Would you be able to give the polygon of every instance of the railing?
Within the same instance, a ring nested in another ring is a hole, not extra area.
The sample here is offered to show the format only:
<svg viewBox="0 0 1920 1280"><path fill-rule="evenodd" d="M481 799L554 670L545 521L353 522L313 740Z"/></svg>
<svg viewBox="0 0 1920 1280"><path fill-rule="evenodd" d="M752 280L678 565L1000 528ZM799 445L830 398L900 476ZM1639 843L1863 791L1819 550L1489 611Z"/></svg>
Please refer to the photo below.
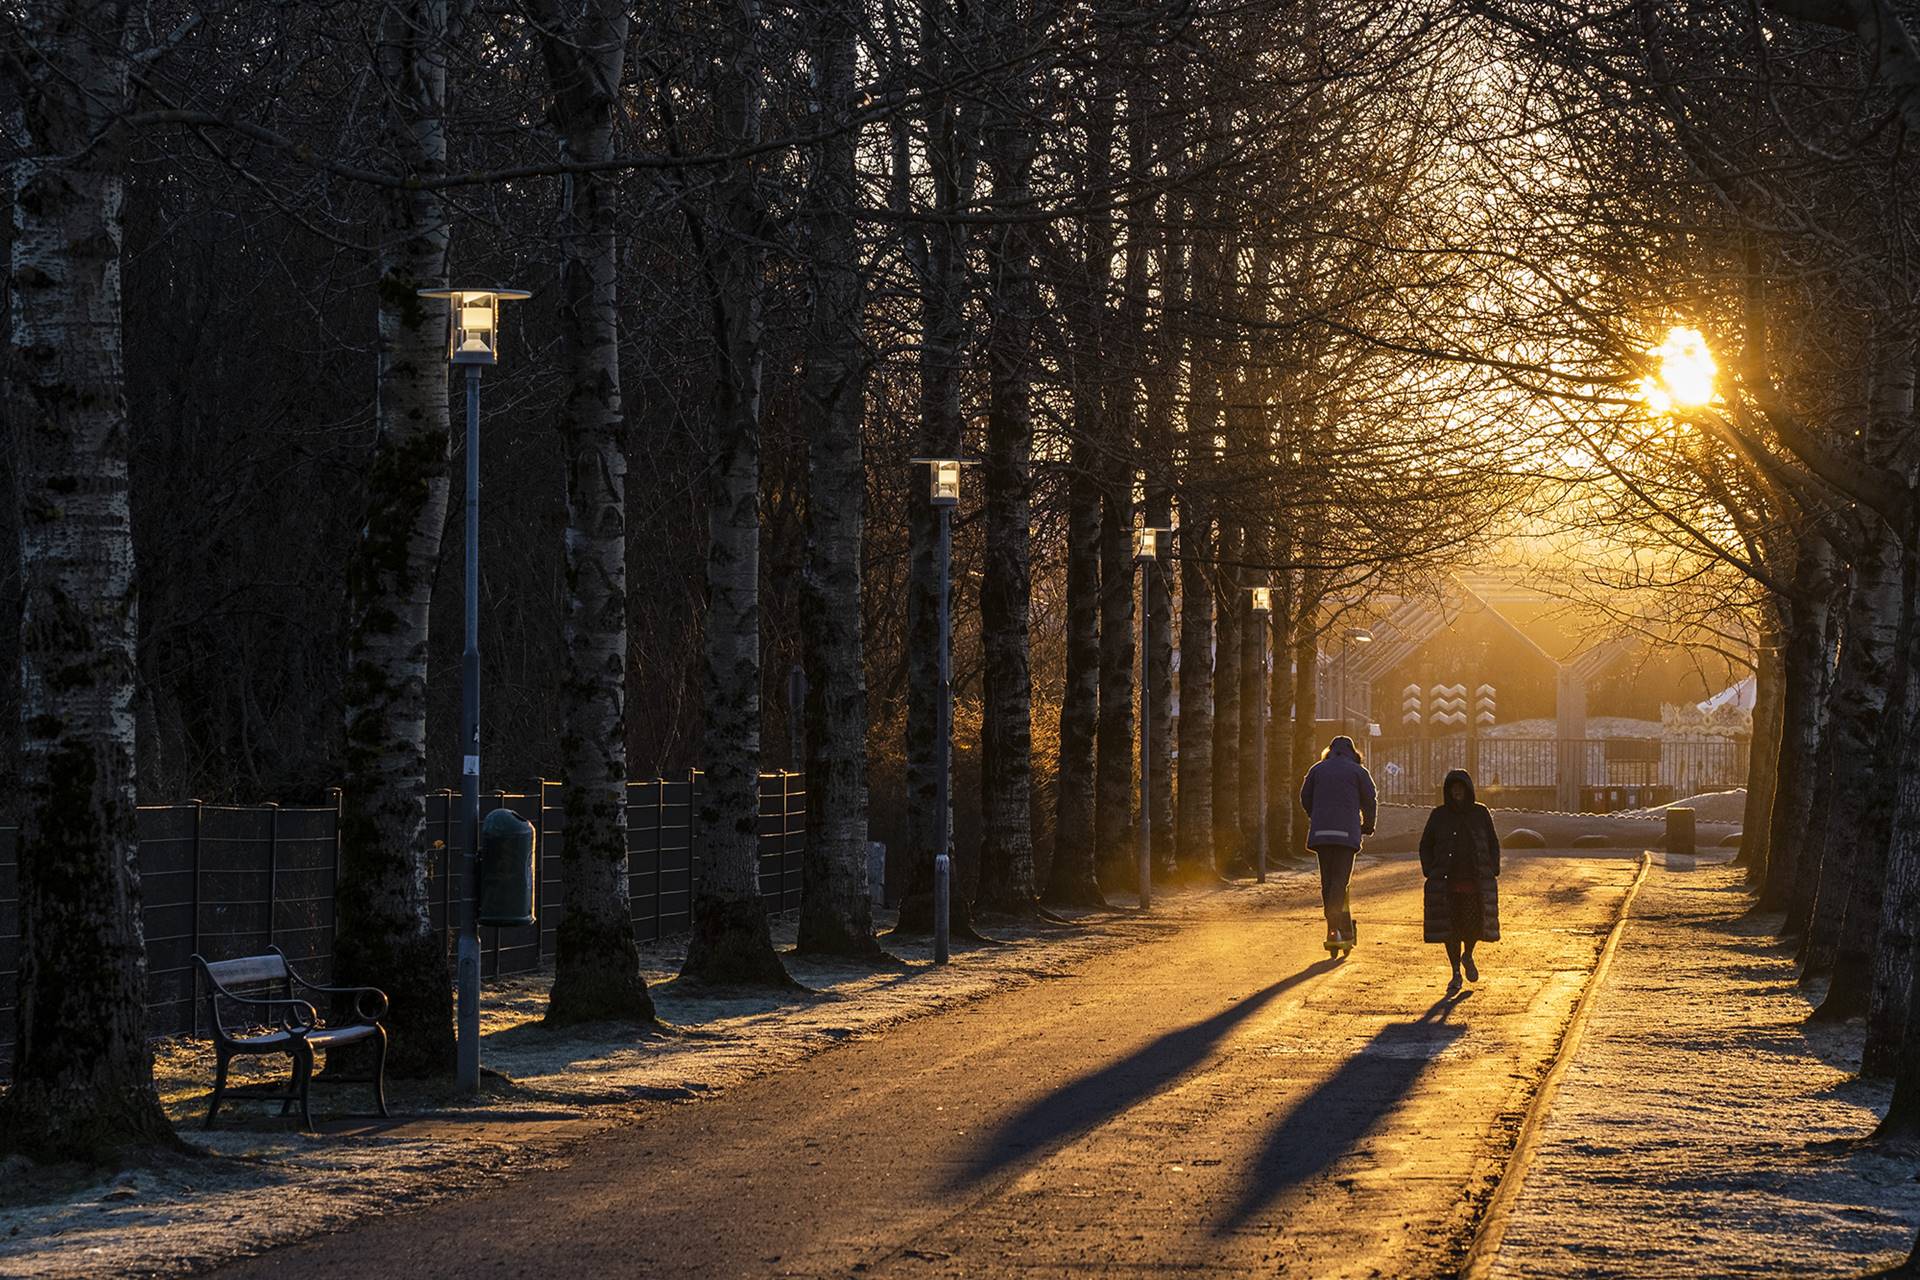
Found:
<svg viewBox="0 0 1920 1280"><path fill-rule="evenodd" d="M331 978L339 823L338 798L331 807L223 806L199 803L141 807L135 816L148 970L148 1026L153 1035L198 1032L202 1009L190 956L198 952L213 958L252 954L277 944L302 972L322 983ZM690 818L699 776L680 780L650 780L628 784L629 889L636 939L647 942L688 930L694 871ZM543 782L534 792L483 794L482 811L509 807L537 827L536 924L517 928L482 928L484 976L533 971L552 953L564 904L563 857L565 821L561 786ZM795 773L761 775L759 876L762 897L771 912L799 907L805 824L805 780ZM18 829L0 824L0 1076L9 1069L14 1034L19 960ZM429 865L430 919L450 942L464 891L450 872L459 824L453 792L439 791L427 797L427 832L435 853Z"/></svg>
<svg viewBox="0 0 1920 1280"><path fill-rule="evenodd" d="M1449 769L1463 768L1471 772L1482 801L1519 807L1558 807L1563 797L1576 796L1581 810L1601 811L1657 805L1697 793L1745 786L1749 744L1735 739L1664 740L1615 738L1578 740L1451 736L1440 738L1374 739L1367 762L1384 799L1397 802L1437 802L1441 783Z"/></svg>

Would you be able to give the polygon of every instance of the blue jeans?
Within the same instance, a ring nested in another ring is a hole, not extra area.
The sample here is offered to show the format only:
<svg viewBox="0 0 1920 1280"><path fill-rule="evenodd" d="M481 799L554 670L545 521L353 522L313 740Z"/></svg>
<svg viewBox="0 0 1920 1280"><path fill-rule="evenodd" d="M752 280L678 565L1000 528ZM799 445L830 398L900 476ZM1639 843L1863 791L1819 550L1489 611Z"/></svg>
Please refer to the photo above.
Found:
<svg viewBox="0 0 1920 1280"><path fill-rule="evenodd" d="M1324 913L1329 929L1349 933L1353 923L1349 908L1349 885L1357 849L1343 846L1323 846L1314 849L1319 865Z"/></svg>

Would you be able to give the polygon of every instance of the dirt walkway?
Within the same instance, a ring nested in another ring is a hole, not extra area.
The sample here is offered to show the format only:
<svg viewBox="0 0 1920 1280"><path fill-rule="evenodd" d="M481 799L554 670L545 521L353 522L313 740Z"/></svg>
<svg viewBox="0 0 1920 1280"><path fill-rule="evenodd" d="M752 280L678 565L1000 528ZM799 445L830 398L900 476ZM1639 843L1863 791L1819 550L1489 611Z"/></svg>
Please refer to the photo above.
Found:
<svg viewBox="0 0 1920 1280"><path fill-rule="evenodd" d="M565 1165L469 1198L374 1221L221 1271L221 1276L362 1275L955 1276L1098 1273L1149 1266L1259 1275L1443 1275L1457 1266L1472 1223L1634 868L1628 859L1513 856L1503 879L1508 940L1485 950L1483 984L1450 1001L1438 949L1419 942L1419 873L1411 859L1390 859L1359 874L1355 894L1363 945L1344 965L1325 961L1310 885L1283 886L1250 912L1229 894L1167 938L1095 958L1070 972L833 1050L706 1103L652 1108L641 1123L575 1147Z"/></svg>
<svg viewBox="0 0 1920 1280"><path fill-rule="evenodd" d="M1862 1029L1808 1026L1809 995L1795 986L1791 953L1771 941L1778 919L1750 918L1737 869L1654 870L1641 892L1577 1054L1558 1096L1491 1274L1502 1277L1610 1277L1851 1276L1904 1259L1920 1220L1920 1190L1911 1153L1883 1153L1860 1143L1887 1105L1888 1085L1856 1080Z"/></svg>

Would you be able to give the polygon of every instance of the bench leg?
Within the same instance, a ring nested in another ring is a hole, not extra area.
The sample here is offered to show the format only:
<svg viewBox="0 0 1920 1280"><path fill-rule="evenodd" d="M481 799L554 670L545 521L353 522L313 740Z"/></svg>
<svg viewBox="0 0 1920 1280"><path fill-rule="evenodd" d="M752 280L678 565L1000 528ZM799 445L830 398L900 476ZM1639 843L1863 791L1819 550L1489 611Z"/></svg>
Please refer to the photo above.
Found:
<svg viewBox="0 0 1920 1280"><path fill-rule="evenodd" d="M204 1128L211 1129L226 1086L230 1058L225 1052L217 1052L216 1074Z"/></svg>
<svg viewBox="0 0 1920 1280"><path fill-rule="evenodd" d="M384 1028L376 1024L377 1048L373 1074L373 1080L375 1099L381 1118L391 1118L384 1093L384 1071L388 1048L388 1037Z"/></svg>
<svg viewBox="0 0 1920 1280"><path fill-rule="evenodd" d="M294 1055L295 1061L293 1088L299 1103L303 1131L312 1129L309 1100L311 1078L313 1073L314 1059L312 1049L302 1044L301 1051ZM294 1099L290 1096L283 1108L283 1115L286 1108Z"/></svg>

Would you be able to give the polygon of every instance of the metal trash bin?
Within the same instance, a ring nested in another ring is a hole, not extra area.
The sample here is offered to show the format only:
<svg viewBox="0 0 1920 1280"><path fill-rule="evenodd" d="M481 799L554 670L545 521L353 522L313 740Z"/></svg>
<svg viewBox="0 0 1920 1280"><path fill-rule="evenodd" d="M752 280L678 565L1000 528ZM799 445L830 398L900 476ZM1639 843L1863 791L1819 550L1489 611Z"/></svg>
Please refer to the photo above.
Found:
<svg viewBox="0 0 1920 1280"><path fill-rule="evenodd" d="M1696 853L1696 810L1686 807L1670 807L1665 810L1666 818L1666 850L1669 856L1690 857Z"/></svg>
<svg viewBox="0 0 1920 1280"><path fill-rule="evenodd" d="M482 821L479 843L479 876L478 923L485 926L511 927L535 924L535 828L515 812L504 808L490 811Z"/></svg>

